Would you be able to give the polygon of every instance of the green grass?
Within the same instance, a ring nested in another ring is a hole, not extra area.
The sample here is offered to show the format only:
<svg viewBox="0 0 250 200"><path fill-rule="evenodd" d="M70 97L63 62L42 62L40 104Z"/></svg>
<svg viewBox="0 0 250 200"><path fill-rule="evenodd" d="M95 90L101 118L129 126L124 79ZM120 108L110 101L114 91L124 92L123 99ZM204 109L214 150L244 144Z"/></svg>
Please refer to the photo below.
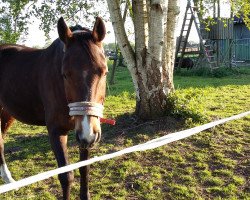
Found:
<svg viewBox="0 0 250 200"><path fill-rule="evenodd" d="M90 190L93 200L106 199L130 200L135 199L175 200L212 199L249 199L250 195L250 162L249 158L250 148L250 116L227 123L208 130L186 139L152 150L144 152L138 152L91 165L90 180ZM93 148L91 157L113 152L176 131L233 115L250 109L250 67L239 68L236 73L229 74L220 78L205 76L184 75L185 70L175 77L175 92L169 99L171 109L168 116L155 121L145 122L138 122L133 115L135 107L135 96L132 82L126 69L119 67L116 72L115 85L108 85L105 113L107 117L116 118L117 122L116 126L103 125L103 134L101 143ZM6 160L14 178L18 180L47 170L56 168L56 163L48 141L46 127L29 126L16 122L10 130L5 142ZM32 199L37 200L60 199L61 191L57 176L17 190L1 194L0 198L9 200L18 199ZM79 156L74 134L72 131L69 135L69 154L71 162L77 162ZM75 170L75 182L72 188L72 199L78 199L79 189L79 171Z"/></svg>

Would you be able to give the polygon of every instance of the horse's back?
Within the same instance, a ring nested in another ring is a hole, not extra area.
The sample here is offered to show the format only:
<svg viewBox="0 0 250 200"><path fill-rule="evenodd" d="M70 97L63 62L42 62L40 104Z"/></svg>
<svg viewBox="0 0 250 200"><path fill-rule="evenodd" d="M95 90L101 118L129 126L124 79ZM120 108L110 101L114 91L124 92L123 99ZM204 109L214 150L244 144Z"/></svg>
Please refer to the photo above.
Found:
<svg viewBox="0 0 250 200"><path fill-rule="evenodd" d="M0 60L3 59L7 59L14 56L20 55L20 53L25 52L30 52L38 50L33 48L32 48L21 45L11 44L12 45L6 44L2 45L0 45Z"/></svg>
<svg viewBox="0 0 250 200"><path fill-rule="evenodd" d="M44 124L44 119L43 108L41 100L39 96L39 87L38 83L39 71L37 65L39 62L39 50L19 45L1 45L0 48L0 103L4 108L8 112L16 118L27 123L34 124Z"/></svg>

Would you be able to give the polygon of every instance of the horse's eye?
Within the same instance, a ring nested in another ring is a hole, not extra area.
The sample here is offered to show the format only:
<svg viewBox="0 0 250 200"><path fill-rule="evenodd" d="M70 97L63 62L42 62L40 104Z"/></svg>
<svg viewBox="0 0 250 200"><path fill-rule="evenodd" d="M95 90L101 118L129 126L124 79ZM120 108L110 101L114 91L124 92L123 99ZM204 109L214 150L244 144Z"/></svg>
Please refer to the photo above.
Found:
<svg viewBox="0 0 250 200"><path fill-rule="evenodd" d="M62 73L62 77L66 80L71 78L71 73L72 75L71 71L67 70L63 70Z"/></svg>
<svg viewBox="0 0 250 200"><path fill-rule="evenodd" d="M104 76L107 76L109 72L107 70L104 74Z"/></svg>
<svg viewBox="0 0 250 200"><path fill-rule="evenodd" d="M63 73L62 75L65 80L67 79L67 76Z"/></svg>

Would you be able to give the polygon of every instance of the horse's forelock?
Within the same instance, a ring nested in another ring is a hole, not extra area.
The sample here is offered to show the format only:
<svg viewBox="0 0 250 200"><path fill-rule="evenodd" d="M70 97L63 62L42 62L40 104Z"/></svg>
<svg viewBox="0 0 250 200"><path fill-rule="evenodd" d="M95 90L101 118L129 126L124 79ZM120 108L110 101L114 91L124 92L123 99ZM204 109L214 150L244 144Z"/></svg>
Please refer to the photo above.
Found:
<svg viewBox="0 0 250 200"><path fill-rule="evenodd" d="M84 27L83 27L80 25L74 25L76 26L71 26L70 29L72 32L91 32L88 28Z"/></svg>
<svg viewBox="0 0 250 200"><path fill-rule="evenodd" d="M90 44L89 41L93 41L92 31L91 31L88 29L79 25L74 26L70 27L71 32L72 30L73 38L74 38L81 43L82 48L84 48L85 52L88 54L90 59L93 60L97 56L93 56L95 55L95 51L93 50L92 49Z"/></svg>

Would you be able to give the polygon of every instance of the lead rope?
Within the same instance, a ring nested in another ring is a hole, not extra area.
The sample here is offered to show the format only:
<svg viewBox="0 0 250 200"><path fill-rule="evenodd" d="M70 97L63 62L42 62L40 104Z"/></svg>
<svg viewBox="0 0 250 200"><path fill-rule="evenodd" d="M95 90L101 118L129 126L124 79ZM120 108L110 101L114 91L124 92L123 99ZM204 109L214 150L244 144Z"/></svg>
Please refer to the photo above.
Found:
<svg viewBox="0 0 250 200"><path fill-rule="evenodd" d="M115 120L109 119L104 119L103 117L103 113L104 107L103 105L99 103L83 101L84 102L76 102L68 104L69 110L70 108L69 114L70 116L81 115L88 115L95 116L100 118L100 122L103 123L112 124L110 125L115 125Z"/></svg>

